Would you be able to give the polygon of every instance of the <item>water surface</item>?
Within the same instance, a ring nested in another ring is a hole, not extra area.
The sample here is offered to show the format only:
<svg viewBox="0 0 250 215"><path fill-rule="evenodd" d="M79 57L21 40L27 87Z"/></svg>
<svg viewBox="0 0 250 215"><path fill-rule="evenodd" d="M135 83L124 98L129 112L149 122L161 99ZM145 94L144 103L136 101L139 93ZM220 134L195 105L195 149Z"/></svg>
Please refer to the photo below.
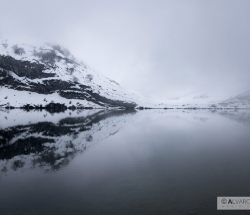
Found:
<svg viewBox="0 0 250 215"><path fill-rule="evenodd" d="M214 112L197 110L193 111L173 110L119 111L90 110L79 112L68 112L53 114L46 112L23 112L19 110L0 111L0 210L3 215L82 214L174 214L225 214L216 210L216 196L250 196L250 116L248 111L218 111ZM236 214L248 214L243 211Z"/></svg>

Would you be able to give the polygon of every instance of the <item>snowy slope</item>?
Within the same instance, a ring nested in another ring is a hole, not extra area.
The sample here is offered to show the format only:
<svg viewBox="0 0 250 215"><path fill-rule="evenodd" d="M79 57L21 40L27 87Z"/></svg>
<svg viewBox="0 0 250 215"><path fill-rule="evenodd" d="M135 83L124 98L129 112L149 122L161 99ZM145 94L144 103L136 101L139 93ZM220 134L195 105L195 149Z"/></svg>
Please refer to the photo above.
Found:
<svg viewBox="0 0 250 215"><path fill-rule="evenodd" d="M210 96L209 93L204 93L200 92L196 93L191 93L184 96L171 99L167 100L167 102L156 105L153 107L163 108L167 107L168 108L209 108L216 109L241 108L241 109L246 108L250 108L250 91L247 91L243 93L233 97L227 98L223 95Z"/></svg>
<svg viewBox="0 0 250 215"><path fill-rule="evenodd" d="M250 91L246 91L238 95L225 100L219 104L220 106L230 108L230 107L233 108L250 108Z"/></svg>
<svg viewBox="0 0 250 215"><path fill-rule="evenodd" d="M155 107L162 108L204 108L209 108L214 106L224 99L222 99L222 97L216 97L210 96L210 94L206 92L192 92L194 93L189 93L183 96L178 97L170 98L163 103L161 103L155 106Z"/></svg>
<svg viewBox="0 0 250 215"><path fill-rule="evenodd" d="M68 106L69 104L77 106L100 107L135 107L134 97L123 89L118 83L105 77L94 71L84 64L76 60L69 51L57 45L45 45L41 47L37 47L28 45L19 45L2 42L0 46L0 105L4 106L8 105L16 107L20 107L27 104L45 105L52 101L62 103Z"/></svg>

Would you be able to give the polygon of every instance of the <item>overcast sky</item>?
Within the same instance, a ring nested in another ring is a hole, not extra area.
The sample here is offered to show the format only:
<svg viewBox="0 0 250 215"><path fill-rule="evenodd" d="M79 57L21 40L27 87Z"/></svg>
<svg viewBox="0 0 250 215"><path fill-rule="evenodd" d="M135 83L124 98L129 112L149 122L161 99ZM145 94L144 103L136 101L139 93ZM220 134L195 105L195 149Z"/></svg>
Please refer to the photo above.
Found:
<svg viewBox="0 0 250 215"><path fill-rule="evenodd" d="M34 44L48 42L57 43L69 49L77 57L101 73L119 82L126 88L157 100L162 100L199 92L213 96L224 95L228 96L249 89L250 83L250 0L168 0L161 1L135 0L55 0L0 0L0 36L17 42Z"/></svg>

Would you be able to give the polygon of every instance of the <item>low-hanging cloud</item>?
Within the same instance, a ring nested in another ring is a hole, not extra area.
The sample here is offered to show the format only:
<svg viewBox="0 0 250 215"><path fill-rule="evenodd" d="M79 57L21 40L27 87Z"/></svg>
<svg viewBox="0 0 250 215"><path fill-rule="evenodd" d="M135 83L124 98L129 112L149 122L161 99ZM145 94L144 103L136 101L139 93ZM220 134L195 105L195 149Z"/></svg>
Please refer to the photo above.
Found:
<svg viewBox="0 0 250 215"><path fill-rule="evenodd" d="M45 0L41 1L27 0L2 0L0 18L0 36L17 42L34 43L34 44L47 42L58 43L69 49L78 57L97 70L118 81L126 88L137 91L144 95L151 97L155 100L164 101L171 98L199 92L215 96L221 95L228 96L247 90L250 82L250 30L249 26L250 20L250 1L246 0L171 0L167 1L145 0L129 0L125 1L109 0L102 1L92 0Z"/></svg>

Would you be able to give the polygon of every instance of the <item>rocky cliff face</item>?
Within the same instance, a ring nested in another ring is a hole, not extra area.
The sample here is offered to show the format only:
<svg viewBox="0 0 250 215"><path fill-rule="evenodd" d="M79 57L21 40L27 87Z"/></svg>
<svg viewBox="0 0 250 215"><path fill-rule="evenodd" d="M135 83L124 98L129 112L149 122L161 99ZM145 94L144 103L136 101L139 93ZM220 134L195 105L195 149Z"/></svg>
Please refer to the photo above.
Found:
<svg viewBox="0 0 250 215"><path fill-rule="evenodd" d="M0 48L0 105L4 107L9 106L18 107L22 107L26 105L44 107L51 103L60 103L66 106L83 107L98 107L96 108L108 107L134 108L136 105L131 95L124 90L119 84L114 81L102 76L89 68L84 64L79 62L65 49L56 45L46 45L42 47L37 47L25 45L15 45L7 43L1 43Z"/></svg>

